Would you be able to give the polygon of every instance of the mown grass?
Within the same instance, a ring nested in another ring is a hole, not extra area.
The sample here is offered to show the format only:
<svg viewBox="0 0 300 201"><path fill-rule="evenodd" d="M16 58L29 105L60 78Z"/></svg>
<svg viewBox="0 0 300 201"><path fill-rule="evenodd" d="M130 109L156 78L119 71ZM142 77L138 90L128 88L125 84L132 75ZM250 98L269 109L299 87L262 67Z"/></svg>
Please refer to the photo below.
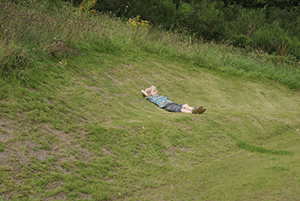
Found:
<svg viewBox="0 0 300 201"><path fill-rule="evenodd" d="M287 200L297 199L299 186L299 132L300 126L299 93L271 79L257 78L246 71L222 70L222 66L241 62L246 56L236 50L235 54L229 52L228 47L202 43L195 49L196 45L184 43L183 36L173 35L170 41L167 34L136 29L106 16L94 16L91 23L98 24L93 32L77 29L73 33L86 37L90 35L93 39L84 40L70 39L70 47L79 53L64 55L65 50L54 56L49 49L36 55L40 59L30 59L31 66L25 69L24 79L15 78L9 73L0 79L0 199L15 200L214 200ZM160 94L168 96L172 101L196 106L204 105L208 111L202 115L192 115L180 113L168 113L145 100L139 91L151 85L157 85ZM256 65L268 66L273 64L249 57L247 61ZM232 63L223 64L222 60L216 56L221 52L228 58L235 58ZM55 10L51 15L43 14L49 23L55 23ZM30 56L30 48L24 44L24 50ZM42 13L37 6L30 12ZM77 19L70 14L71 21ZM63 31L54 35L59 34L64 38ZM219 68L213 64L221 64Z"/></svg>

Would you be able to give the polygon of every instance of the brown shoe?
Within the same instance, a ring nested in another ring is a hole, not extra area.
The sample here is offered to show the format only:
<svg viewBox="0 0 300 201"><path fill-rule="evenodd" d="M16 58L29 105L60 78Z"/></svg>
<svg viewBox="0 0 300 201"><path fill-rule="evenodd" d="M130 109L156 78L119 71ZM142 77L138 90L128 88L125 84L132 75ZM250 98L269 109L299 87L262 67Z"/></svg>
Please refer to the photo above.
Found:
<svg viewBox="0 0 300 201"><path fill-rule="evenodd" d="M206 110L204 107L200 112L196 113L199 114L203 114Z"/></svg>
<svg viewBox="0 0 300 201"><path fill-rule="evenodd" d="M195 114L197 114L203 110L203 108L201 105L200 107L196 107L198 108L193 109L192 113ZM202 111L201 115L203 113Z"/></svg>

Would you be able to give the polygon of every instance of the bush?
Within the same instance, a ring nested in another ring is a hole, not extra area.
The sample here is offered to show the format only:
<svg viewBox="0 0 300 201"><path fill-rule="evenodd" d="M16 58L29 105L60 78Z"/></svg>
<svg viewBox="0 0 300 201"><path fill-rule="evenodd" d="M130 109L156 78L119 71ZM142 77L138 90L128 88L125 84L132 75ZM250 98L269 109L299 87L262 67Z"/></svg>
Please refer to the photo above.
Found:
<svg viewBox="0 0 300 201"><path fill-rule="evenodd" d="M222 38L224 28L222 19L223 13L220 9L223 5L219 2L203 1L197 4L190 4L182 3L179 8L177 12L177 22L181 28L185 28L190 31L190 34L195 36L198 38L203 38L207 40L211 40L218 39Z"/></svg>
<svg viewBox="0 0 300 201"><path fill-rule="evenodd" d="M223 19L224 29L223 40L229 41L232 44L239 46L240 40L241 40L240 35L245 35L248 39L251 35L251 31L252 32L259 28L263 26L265 20L263 10L258 11L247 9L243 9L242 7L236 6L232 8L234 9L228 8L223 8L223 14L224 12Z"/></svg>
<svg viewBox="0 0 300 201"><path fill-rule="evenodd" d="M248 39L246 35L241 34L237 36L234 36L232 44L235 46L241 47L245 47L246 43L247 43Z"/></svg>
<svg viewBox="0 0 300 201"><path fill-rule="evenodd" d="M292 41L286 32L281 28L277 22L272 23L274 24L267 24L256 31L252 33L251 37L248 42L248 45L255 49L261 49L266 51L270 53L275 52L280 55L284 55L290 52L290 48L289 47L291 43L292 45Z"/></svg>

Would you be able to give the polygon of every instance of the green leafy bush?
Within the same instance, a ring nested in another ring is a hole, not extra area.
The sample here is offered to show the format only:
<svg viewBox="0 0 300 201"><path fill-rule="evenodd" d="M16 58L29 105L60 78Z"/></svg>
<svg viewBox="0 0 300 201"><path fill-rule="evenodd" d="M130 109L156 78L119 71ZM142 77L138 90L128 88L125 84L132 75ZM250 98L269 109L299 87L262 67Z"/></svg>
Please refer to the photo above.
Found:
<svg viewBox="0 0 300 201"><path fill-rule="evenodd" d="M212 40L215 38L222 38L224 26L223 27L222 18L223 13L220 9L223 5L219 2L213 2L203 1L196 4L192 4L182 3L179 8L177 12L177 22L181 28L185 28L190 31L190 33L198 38L203 38L207 40Z"/></svg>
<svg viewBox="0 0 300 201"><path fill-rule="evenodd" d="M234 46L245 47L246 43L247 43L248 39L246 35L241 34L237 36L234 36L233 40L233 44Z"/></svg>
<svg viewBox="0 0 300 201"><path fill-rule="evenodd" d="M252 34L248 42L248 43L252 48L257 49L261 49L266 51L270 53L272 52L276 52L280 55L284 55L289 52L289 47L288 47L292 42L290 38L286 32L281 28L277 22L272 23L274 24L267 24L256 31Z"/></svg>

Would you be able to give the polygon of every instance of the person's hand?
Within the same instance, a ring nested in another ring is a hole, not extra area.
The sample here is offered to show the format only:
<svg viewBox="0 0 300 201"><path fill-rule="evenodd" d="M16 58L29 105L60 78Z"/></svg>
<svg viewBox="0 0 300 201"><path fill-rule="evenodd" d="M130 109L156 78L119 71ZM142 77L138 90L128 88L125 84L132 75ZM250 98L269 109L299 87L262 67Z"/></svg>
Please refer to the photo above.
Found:
<svg viewBox="0 0 300 201"><path fill-rule="evenodd" d="M141 93L145 96L147 97L148 96L147 92L146 92L143 90L141 90Z"/></svg>

